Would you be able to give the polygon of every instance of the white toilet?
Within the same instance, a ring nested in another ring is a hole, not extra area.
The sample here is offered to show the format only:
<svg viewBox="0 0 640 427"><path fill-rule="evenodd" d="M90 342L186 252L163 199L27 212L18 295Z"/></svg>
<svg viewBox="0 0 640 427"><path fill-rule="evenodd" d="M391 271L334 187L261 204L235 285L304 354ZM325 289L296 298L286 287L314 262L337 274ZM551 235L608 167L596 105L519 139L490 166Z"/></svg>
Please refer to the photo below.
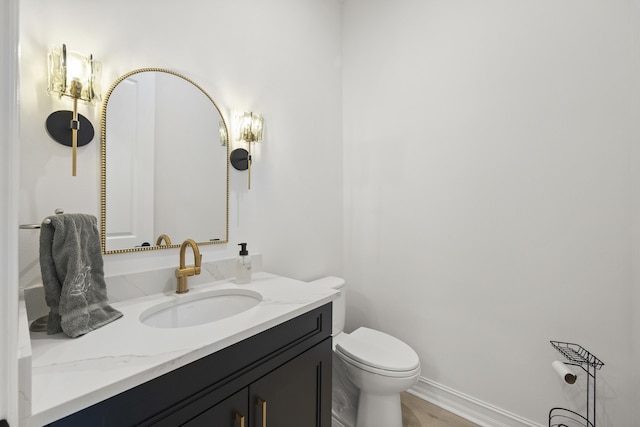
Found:
<svg viewBox="0 0 640 427"><path fill-rule="evenodd" d="M402 427L400 392L407 390L417 382L420 371L420 362L418 356L412 348L398 339L382 332L364 327L359 328L349 334L343 332L345 321L345 283L343 279L335 277L327 277L309 283L318 286L326 286L340 291L339 297L333 301L333 345L334 351L333 364L332 427Z"/></svg>

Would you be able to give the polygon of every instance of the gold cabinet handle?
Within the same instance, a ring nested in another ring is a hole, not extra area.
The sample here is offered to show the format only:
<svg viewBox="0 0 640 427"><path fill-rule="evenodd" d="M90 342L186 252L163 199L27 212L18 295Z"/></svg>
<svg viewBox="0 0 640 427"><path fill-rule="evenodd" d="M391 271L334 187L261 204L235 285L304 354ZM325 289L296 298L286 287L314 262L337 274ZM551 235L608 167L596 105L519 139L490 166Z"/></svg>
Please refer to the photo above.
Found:
<svg viewBox="0 0 640 427"><path fill-rule="evenodd" d="M258 404L261 408L262 416L262 427L267 427L267 403L264 399L258 398Z"/></svg>
<svg viewBox="0 0 640 427"><path fill-rule="evenodd" d="M245 417L240 414L241 413L236 412L235 415L235 420L236 424L240 427L245 427Z"/></svg>

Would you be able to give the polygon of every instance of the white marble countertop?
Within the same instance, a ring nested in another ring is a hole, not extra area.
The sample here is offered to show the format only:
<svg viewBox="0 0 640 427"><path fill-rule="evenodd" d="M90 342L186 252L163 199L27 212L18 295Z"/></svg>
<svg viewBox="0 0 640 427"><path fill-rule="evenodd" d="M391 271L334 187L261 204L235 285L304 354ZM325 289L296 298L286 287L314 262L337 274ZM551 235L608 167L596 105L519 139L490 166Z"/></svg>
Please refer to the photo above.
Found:
<svg viewBox="0 0 640 427"><path fill-rule="evenodd" d="M156 304L182 298L182 295L169 292L115 303L111 305L123 313L123 317L86 335L72 340L63 334L31 333L32 361L31 415L26 421L26 426L40 426L71 414L252 336L332 301L337 295L336 291L324 287L266 273L255 273L251 284L237 285L230 279L192 287L188 295L215 289L248 289L262 294L262 302L247 311L212 323L178 329L162 329L145 326L138 320L142 312Z"/></svg>

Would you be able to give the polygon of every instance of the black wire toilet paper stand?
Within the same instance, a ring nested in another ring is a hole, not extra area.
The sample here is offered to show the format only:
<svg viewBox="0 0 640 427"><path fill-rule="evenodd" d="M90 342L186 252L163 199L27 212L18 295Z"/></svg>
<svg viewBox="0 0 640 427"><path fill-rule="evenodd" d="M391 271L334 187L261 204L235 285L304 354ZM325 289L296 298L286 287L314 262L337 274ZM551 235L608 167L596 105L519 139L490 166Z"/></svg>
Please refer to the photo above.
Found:
<svg viewBox="0 0 640 427"><path fill-rule="evenodd" d="M579 423L585 427L596 427L596 373L604 364L604 363L580 345L572 343L556 341L550 341L552 346L566 358L565 364L577 366L583 369L588 374L587 389L587 396L586 417L574 411L557 407L550 410L549 415L549 427L567 427ZM569 426L566 422L572 422Z"/></svg>

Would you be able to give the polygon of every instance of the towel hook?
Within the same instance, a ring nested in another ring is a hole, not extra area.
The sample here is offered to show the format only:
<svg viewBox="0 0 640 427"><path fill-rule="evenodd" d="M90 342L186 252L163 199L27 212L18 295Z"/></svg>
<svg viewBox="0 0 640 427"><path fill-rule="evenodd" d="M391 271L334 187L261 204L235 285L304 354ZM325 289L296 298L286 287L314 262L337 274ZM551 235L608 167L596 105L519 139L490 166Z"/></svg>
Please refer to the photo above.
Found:
<svg viewBox="0 0 640 427"><path fill-rule="evenodd" d="M41 228L41 224L23 224L18 227L21 229L39 229ZM56 215L59 215L64 213L64 209L58 208L54 211ZM51 220L49 218L45 218L42 223L46 224L50 224Z"/></svg>

